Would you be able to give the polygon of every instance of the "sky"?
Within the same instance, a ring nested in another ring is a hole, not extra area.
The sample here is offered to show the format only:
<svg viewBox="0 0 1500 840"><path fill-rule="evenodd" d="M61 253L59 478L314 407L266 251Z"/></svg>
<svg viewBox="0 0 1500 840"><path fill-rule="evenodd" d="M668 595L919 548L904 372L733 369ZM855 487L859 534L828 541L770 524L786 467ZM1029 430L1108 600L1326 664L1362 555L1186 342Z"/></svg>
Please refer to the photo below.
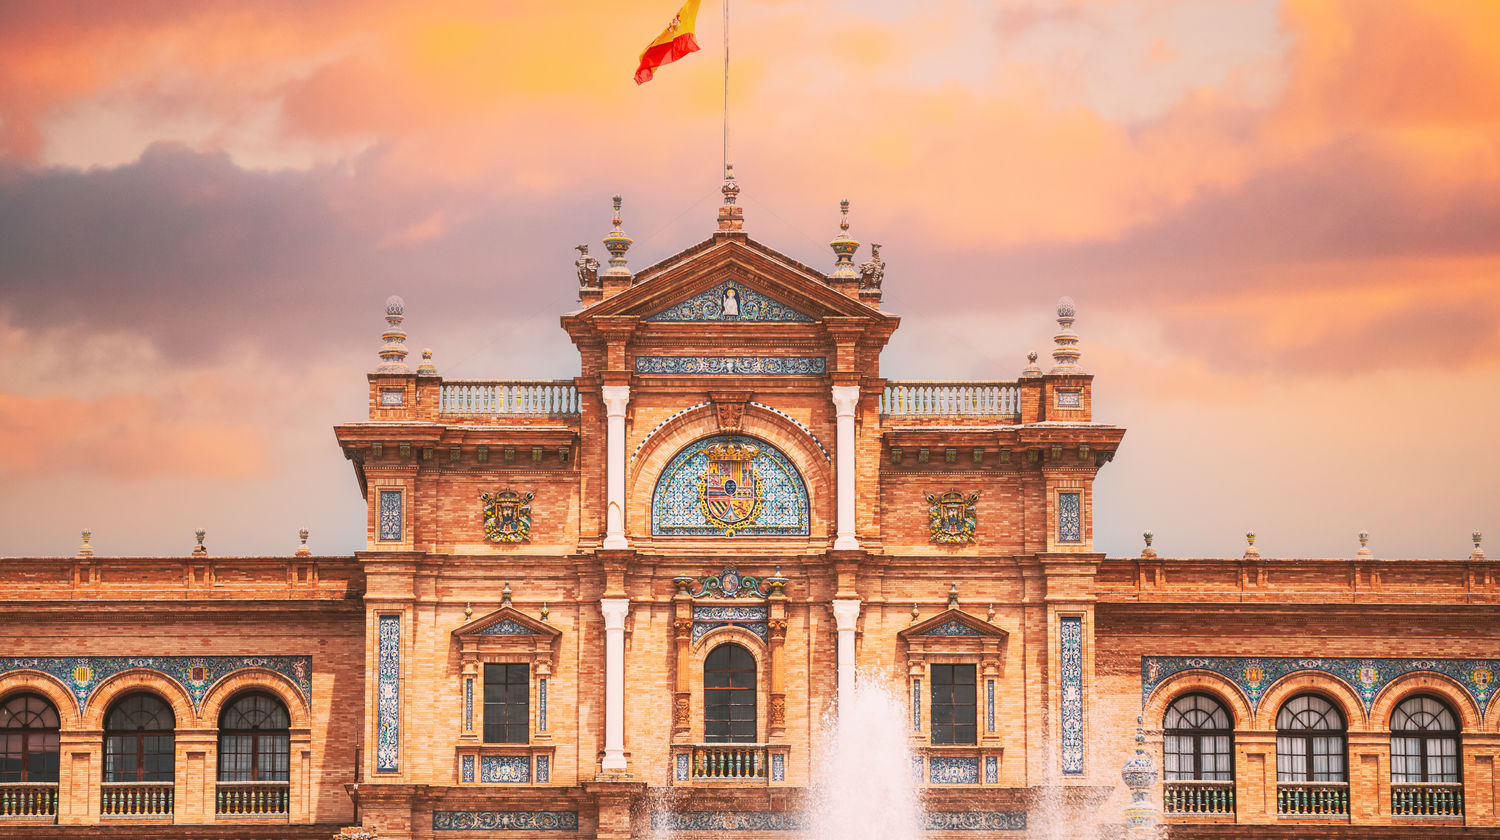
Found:
<svg viewBox="0 0 1500 840"><path fill-rule="evenodd" d="M1115 556L1136 554L1148 528L1162 556L1238 557L1251 530L1263 556L1352 557L1363 528L1377 557L1465 557L1474 529L1500 536L1500 456L1493 432L1500 396L1500 3L1374 0L896 1L731 0L727 137L751 236L808 264L831 270L840 199L850 199L853 236L885 246L885 309L904 318L881 363L888 378L1014 380L1031 350L1049 353L1057 298L1072 295L1097 419L1129 429L1120 451L1095 484L1096 547ZM305 526L315 553L362 549L364 502L330 427L363 418L388 294L404 296L412 353L427 347L446 378L567 378L579 362L556 317L576 307L575 245L608 233L611 195L622 193L632 266L642 267L707 237L714 227L724 139L724 6L705 1L696 27L702 49L635 85L636 57L676 12L675 3L234 0L40 3L0 1L0 503L0 555L71 556L86 526L100 555L183 555L201 526L212 554L290 554Z"/></svg>

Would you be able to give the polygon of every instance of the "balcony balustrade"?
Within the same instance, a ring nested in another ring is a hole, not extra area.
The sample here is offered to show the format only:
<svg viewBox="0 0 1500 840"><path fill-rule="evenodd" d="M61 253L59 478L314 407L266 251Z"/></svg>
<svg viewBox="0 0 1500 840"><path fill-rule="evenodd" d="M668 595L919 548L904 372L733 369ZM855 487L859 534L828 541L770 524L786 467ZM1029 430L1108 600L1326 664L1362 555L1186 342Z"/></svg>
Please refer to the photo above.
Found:
<svg viewBox="0 0 1500 840"><path fill-rule="evenodd" d="M1462 784L1453 783L1392 783L1391 788L1391 812L1393 817L1441 818L1462 818L1464 813L1463 792Z"/></svg>
<svg viewBox="0 0 1500 840"><path fill-rule="evenodd" d="M1015 382L889 381L883 391L880 403L880 414L898 416L1001 416L1020 414L1020 388Z"/></svg>
<svg viewBox="0 0 1500 840"><path fill-rule="evenodd" d="M57 783L52 783L12 783L0 784L0 818L13 819L54 819L57 812Z"/></svg>
<svg viewBox="0 0 1500 840"><path fill-rule="evenodd" d="M147 782L106 782L102 784L101 815L105 817L136 817L141 818L170 817L174 810L174 787L172 783Z"/></svg>
<svg viewBox="0 0 1500 840"><path fill-rule="evenodd" d="M768 770L768 748L764 745L742 744L735 745L721 744L701 744L692 746L690 753L690 781L766 781Z"/></svg>
<svg viewBox="0 0 1500 840"><path fill-rule="evenodd" d="M571 415L579 413L579 396L575 384L570 380L542 381L513 380L509 381L458 381L446 382L441 385L439 409L442 414L550 415Z"/></svg>
<svg viewBox="0 0 1500 840"><path fill-rule="evenodd" d="M289 812L289 782L217 782L215 812L219 817L271 817L286 816Z"/></svg>
<svg viewBox="0 0 1500 840"><path fill-rule="evenodd" d="M1339 782L1279 782L1277 786L1277 813L1278 817L1303 818L1317 818L1324 817L1347 818L1349 811L1348 783Z"/></svg>
<svg viewBox="0 0 1500 840"><path fill-rule="evenodd" d="M1235 812L1233 781L1180 780L1163 782L1163 812L1168 816L1233 816Z"/></svg>

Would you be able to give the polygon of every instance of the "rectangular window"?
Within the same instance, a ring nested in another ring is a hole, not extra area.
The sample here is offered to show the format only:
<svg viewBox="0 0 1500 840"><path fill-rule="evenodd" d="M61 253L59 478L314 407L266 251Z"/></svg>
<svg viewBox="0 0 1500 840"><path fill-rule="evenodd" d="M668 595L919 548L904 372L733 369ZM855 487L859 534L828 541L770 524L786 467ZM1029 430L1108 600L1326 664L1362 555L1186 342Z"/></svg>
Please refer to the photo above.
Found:
<svg viewBox="0 0 1500 840"><path fill-rule="evenodd" d="M379 495L378 526L378 538L382 541L400 541L402 537L403 525L402 492L394 490L380 490Z"/></svg>
<svg viewBox="0 0 1500 840"><path fill-rule="evenodd" d="M483 740L487 743L529 743L529 664L485 663L484 668L484 731Z"/></svg>
<svg viewBox="0 0 1500 840"><path fill-rule="evenodd" d="M976 703L976 666L972 664L933 664L931 668L932 703L931 708L932 744L977 744Z"/></svg>
<svg viewBox="0 0 1500 840"><path fill-rule="evenodd" d="M1058 515L1057 538L1060 543L1077 543L1082 542L1081 513L1081 493L1075 492L1058 493Z"/></svg>

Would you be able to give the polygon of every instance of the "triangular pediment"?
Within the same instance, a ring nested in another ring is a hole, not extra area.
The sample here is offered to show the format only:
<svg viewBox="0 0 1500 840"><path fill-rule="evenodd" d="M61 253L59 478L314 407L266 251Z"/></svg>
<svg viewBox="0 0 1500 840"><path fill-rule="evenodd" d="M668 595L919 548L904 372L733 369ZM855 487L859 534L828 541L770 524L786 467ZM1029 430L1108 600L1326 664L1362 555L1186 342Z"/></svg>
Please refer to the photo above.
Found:
<svg viewBox="0 0 1500 840"><path fill-rule="evenodd" d="M909 640L914 637L987 638L1003 638L1008 634L992 624L956 608L950 608L928 619L898 632L900 638Z"/></svg>
<svg viewBox="0 0 1500 840"><path fill-rule="evenodd" d="M561 636L561 632L547 623L539 621L524 614L512 607L502 608L469 622L453 631L454 635L462 637L501 636L526 637L540 637L553 640Z"/></svg>

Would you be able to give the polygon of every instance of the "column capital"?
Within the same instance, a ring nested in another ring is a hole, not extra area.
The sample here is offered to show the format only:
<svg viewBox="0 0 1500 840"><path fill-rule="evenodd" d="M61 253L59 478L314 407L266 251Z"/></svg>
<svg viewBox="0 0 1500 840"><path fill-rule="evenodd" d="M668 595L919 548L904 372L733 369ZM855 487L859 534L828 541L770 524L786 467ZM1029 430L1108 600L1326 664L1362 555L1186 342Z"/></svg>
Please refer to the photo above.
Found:
<svg viewBox="0 0 1500 840"><path fill-rule="evenodd" d="M625 621L630 609L630 598L600 598L600 604L601 612L603 616L606 630L624 630Z"/></svg>
<svg viewBox="0 0 1500 840"><path fill-rule="evenodd" d="M607 416L623 416L629 403L630 389L629 385L602 385L601 390L601 396L605 404Z"/></svg>
<svg viewBox="0 0 1500 840"><path fill-rule="evenodd" d="M835 406L837 417L852 416L860 398L861 388L856 385L834 385L831 389L833 402Z"/></svg>
<svg viewBox="0 0 1500 840"><path fill-rule="evenodd" d="M840 631L856 629L856 624L859 616L862 603L860 599L836 599L831 602L837 629Z"/></svg>

